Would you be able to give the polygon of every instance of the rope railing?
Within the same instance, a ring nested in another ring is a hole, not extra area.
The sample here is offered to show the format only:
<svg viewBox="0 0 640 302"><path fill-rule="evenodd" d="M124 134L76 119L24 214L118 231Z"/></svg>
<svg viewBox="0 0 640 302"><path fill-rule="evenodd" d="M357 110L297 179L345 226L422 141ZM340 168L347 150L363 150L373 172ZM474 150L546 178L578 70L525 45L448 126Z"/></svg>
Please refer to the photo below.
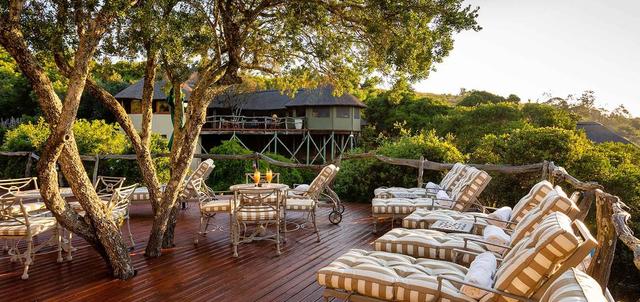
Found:
<svg viewBox="0 0 640 302"><path fill-rule="evenodd" d="M634 264L640 271L640 240L634 234L629 225L630 214L626 211L628 207L616 196L603 191L603 186L595 182L588 182L582 181L569 174L564 168L557 166L552 162L544 161L545 162L525 165L470 164L470 165L489 172L509 174L519 174L539 172L543 178L555 183L565 182L583 194L579 206L581 210L581 219L585 219L594 202L596 206L596 221L597 231L596 238L599 243L588 271L603 287L607 285L609 278L617 241L616 237L634 253ZM360 153L356 154L347 154L330 163L340 164L343 160L375 159L388 164L403 166L418 169L418 184L422 185L423 170L444 171L450 169L454 164L434 162L424 159L405 159L388 157L372 153ZM220 160L263 160L274 166L290 168L303 168L317 170L321 169L322 165L282 162L260 153L241 155L207 154L195 154L194 158ZM111 159L136 160L136 154L101 154L97 155L82 155L81 160L95 162L93 174L95 179L100 160ZM25 173L29 173L33 159L37 160L40 158L33 152L0 152L0 156L28 156L27 168ZM152 157L167 157L171 154L153 154Z"/></svg>

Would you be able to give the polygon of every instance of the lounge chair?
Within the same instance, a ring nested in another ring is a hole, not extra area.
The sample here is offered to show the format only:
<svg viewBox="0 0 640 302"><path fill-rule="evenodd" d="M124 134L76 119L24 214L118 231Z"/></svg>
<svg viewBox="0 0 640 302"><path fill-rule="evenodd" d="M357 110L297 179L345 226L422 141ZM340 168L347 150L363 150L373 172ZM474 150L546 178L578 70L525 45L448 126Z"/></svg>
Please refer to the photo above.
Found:
<svg viewBox="0 0 640 302"><path fill-rule="evenodd" d="M290 190L285 201L285 206L284 227L286 233L286 213L299 212L306 214L310 219L317 237L317 241L320 242L320 237L316 221L316 210L320 196L330 184L336 176L339 170L337 166L332 164L325 166L311 183L306 190Z"/></svg>
<svg viewBox="0 0 640 302"><path fill-rule="evenodd" d="M520 222L529 211L540 203L553 188L553 186L550 182L543 180L532 187L528 194L521 198L511 211L509 220L502 220L500 216L496 216L493 208L483 207L484 212L462 212L450 210L438 210L418 209L403 219L402 225L404 228L421 229L426 229L435 222L441 220L452 221L466 221L480 226L490 224L497 225L504 228L514 229L516 225ZM481 232L483 228L476 228L476 231Z"/></svg>
<svg viewBox="0 0 640 302"><path fill-rule="evenodd" d="M596 280L584 272L575 268L571 268L558 277L542 296L541 301L568 302L613 302L615 301L611 296L609 292L606 288L603 290Z"/></svg>
<svg viewBox="0 0 640 302"><path fill-rule="evenodd" d="M318 271L317 278L320 285L325 287L323 294L326 300L331 297L346 299L350 301L479 301L461 292L462 284L469 269L454 263L438 260L416 258L400 254L376 251L352 250ZM482 301L513 301L517 299L528 300L538 300L562 274L582 261L597 244L582 222L577 221L572 224L566 216L554 222L550 221L548 227L537 229L535 233L515 246L505 258L499 260L500 264L495 272L495 280L484 297L481 297ZM578 229L578 234L574 233L572 226Z"/></svg>
<svg viewBox="0 0 640 302"><path fill-rule="evenodd" d="M423 197L428 193L437 193L438 190L443 190L449 192L454 188L457 183L466 173L468 166L460 163L456 163L443 178L439 184L429 182L423 187L408 188L398 187L379 187L374 190L374 197L379 198L392 198L396 197L405 198L418 198Z"/></svg>
<svg viewBox="0 0 640 302"><path fill-rule="evenodd" d="M475 259L472 254L457 255L455 249L464 249L479 253L492 250L502 256L506 255L511 248L530 235L550 216L555 217L559 215L566 216L572 221L578 217L580 210L574 202L561 192L554 190L536 207L530 211L515 228L508 238L506 242L486 241L483 235L469 234L446 233L436 230L395 228L374 241L375 250L407 254L411 256L432 258L458 262L462 264L468 264ZM505 233L511 232L507 229Z"/></svg>
<svg viewBox="0 0 640 302"><path fill-rule="evenodd" d="M458 211L466 211L472 207L476 201L478 195L482 192L489 182L491 178L487 172L470 167L465 175L456 185L447 199L433 198L429 197L412 199L402 198L374 198L372 201L372 214L374 217L374 232L376 232L377 222L383 219L391 218L392 222L397 218L402 218L410 214L417 209L421 208L432 209L450 209Z"/></svg>

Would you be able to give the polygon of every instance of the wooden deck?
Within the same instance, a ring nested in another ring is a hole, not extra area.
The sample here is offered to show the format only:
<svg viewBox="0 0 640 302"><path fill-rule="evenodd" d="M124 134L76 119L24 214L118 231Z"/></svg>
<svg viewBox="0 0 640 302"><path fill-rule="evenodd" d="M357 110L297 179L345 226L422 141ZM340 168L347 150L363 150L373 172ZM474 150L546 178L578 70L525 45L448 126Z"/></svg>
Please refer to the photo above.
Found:
<svg viewBox="0 0 640 302"><path fill-rule="evenodd" d="M176 233L176 247L165 251L162 257L155 259L145 258L142 254L150 227L151 211L149 206L141 205L132 207L132 226L137 245L131 257L139 275L128 281L112 280L99 256L80 239L75 239L75 245L80 248L75 252L73 261L60 264L55 262L55 252L37 256L35 265L30 269L30 278L25 281L20 279L21 270L18 264L11 264L4 254L0 259L0 292L4 301L173 301L312 301L321 300L321 288L316 282L314 273L350 248L370 248L375 237L371 230L370 204L347 204L344 219L340 225L334 226L328 222L328 209L319 209L318 220L322 241L316 244L314 235L311 231L301 230L287 234L287 242L280 257L276 256L274 243L266 242L246 244L239 247L240 258L232 258L226 218L219 219L226 231L217 231L201 239L197 248L193 244L193 236L198 220L195 205L181 212Z"/></svg>

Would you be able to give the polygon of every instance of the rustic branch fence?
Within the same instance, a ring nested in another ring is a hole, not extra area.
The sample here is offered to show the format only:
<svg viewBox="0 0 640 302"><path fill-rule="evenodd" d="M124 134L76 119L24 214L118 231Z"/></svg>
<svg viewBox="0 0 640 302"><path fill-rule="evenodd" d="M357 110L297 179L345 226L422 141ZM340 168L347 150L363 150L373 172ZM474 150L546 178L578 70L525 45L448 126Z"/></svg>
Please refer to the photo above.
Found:
<svg viewBox="0 0 640 302"><path fill-rule="evenodd" d="M634 253L634 264L640 271L640 240L634 234L629 225L630 214L626 211L627 207L618 197L605 192L602 186L594 182L583 182L568 174L566 170L549 161L545 162L519 166L482 164L472 164L470 165L489 172L509 174L541 173L542 179L546 179L556 184L564 182L581 192L582 196L579 205L582 215L581 219L585 219L590 209L595 202L596 214L596 237L599 243L588 271L604 288L608 283L618 238ZM424 159L404 159L388 157L371 153L361 153L357 154L347 154L333 162L339 165L342 160L375 159L388 164L410 167L418 170L417 183L419 187L423 184L423 176L424 170L445 171L451 168L454 164L434 162ZM260 153L242 155L196 154L194 158L220 160L263 160L275 166L290 168L300 168L320 170L323 166L278 161ZM111 159L136 160L136 156L132 154L124 155L109 155L81 156L83 161L95 162L92 176L95 182L98 171L100 160ZM28 157L25 176L29 176L34 160L38 160L39 156L33 152L0 152L0 156ZM170 154L156 154L152 157L166 157Z"/></svg>

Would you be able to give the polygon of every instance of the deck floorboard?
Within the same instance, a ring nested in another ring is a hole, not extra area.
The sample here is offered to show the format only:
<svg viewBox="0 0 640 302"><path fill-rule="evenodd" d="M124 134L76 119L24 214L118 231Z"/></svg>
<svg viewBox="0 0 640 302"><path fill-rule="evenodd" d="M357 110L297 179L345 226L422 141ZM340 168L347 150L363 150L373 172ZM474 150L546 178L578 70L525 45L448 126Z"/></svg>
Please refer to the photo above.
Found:
<svg viewBox="0 0 640 302"><path fill-rule="evenodd" d="M343 222L337 226L330 224L327 217L330 210L321 207L318 212L318 223L321 234L321 242L317 244L315 234L309 230L300 230L287 233L287 242L283 246L281 257L276 255L274 242L258 242L239 246L239 258L232 258L228 229L228 216L219 217L217 223L225 229L211 233L206 238L201 237L198 245L194 247L193 240L198 221L197 209L193 206L181 212L176 230L176 247L163 251L163 257L148 260L143 254L152 219L150 205L133 205L131 225L136 245L131 254L134 265L138 272L137 276L127 281L114 280L109 275L105 265L97 254L81 238L74 238L74 245L79 249L74 253L72 262L56 263L56 253L37 255L28 280L20 280L21 268L20 264L11 264L5 254L0 255L0 290L4 298L10 297L11 301L249 301L321 301L321 288L315 281L315 272L351 248L370 248L375 236L371 231L372 220L369 206L365 204L347 204Z"/></svg>

